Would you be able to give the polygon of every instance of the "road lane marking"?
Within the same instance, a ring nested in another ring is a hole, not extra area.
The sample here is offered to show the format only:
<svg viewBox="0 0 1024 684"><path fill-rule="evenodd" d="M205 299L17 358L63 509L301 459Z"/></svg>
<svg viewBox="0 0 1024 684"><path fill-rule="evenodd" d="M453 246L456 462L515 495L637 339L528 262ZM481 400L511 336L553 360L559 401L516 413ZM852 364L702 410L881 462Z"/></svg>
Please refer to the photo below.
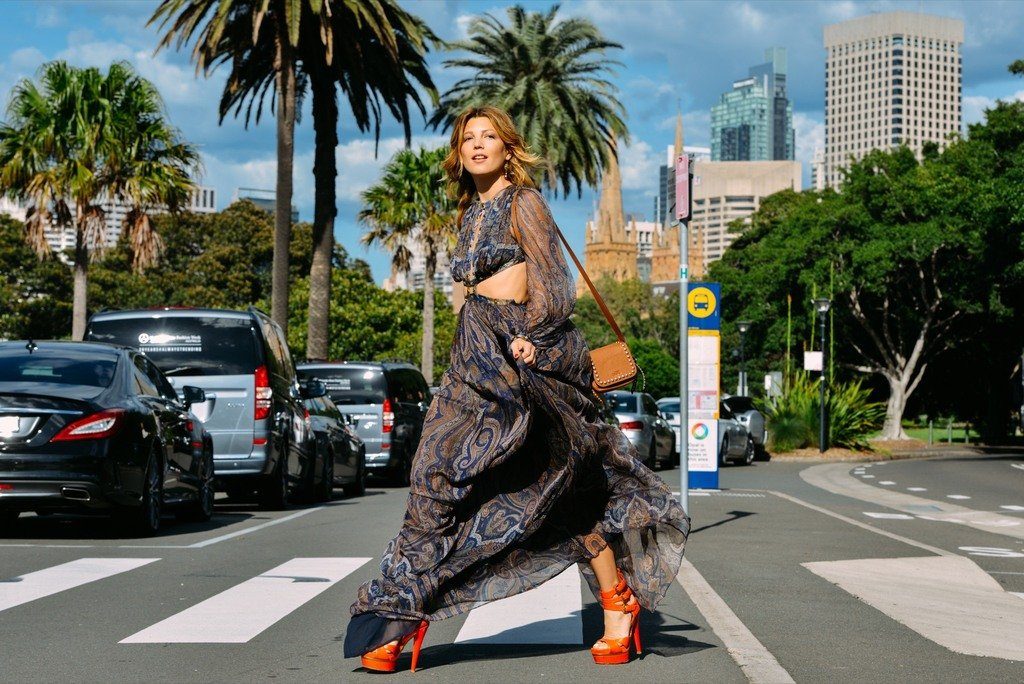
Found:
<svg viewBox="0 0 1024 684"><path fill-rule="evenodd" d="M864 479L874 479L875 476L871 475L862 475L861 477Z"/></svg>
<svg viewBox="0 0 1024 684"><path fill-rule="evenodd" d="M1024 553L1014 551L1011 549L996 547L983 547L963 546L958 549L964 551L973 556L1008 558L1024 558Z"/></svg>
<svg viewBox="0 0 1024 684"><path fill-rule="evenodd" d="M897 484L893 481L879 481L878 485L879 484L885 486L891 486Z"/></svg>
<svg viewBox="0 0 1024 684"><path fill-rule="evenodd" d="M1016 511L1024 511L1024 506L1018 505L1001 505L1000 508L1005 510Z"/></svg>
<svg viewBox="0 0 1024 684"><path fill-rule="evenodd" d="M247 534L265 529L272 526L286 522L319 510L326 506L318 506L316 507L300 510L290 515L272 520L255 526L232 532L186 546L186 548L202 548Z"/></svg>
<svg viewBox="0 0 1024 684"><path fill-rule="evenodd" d="M945 522L954 522L981 531L1008 536L1024 540L1024 526L1000 526L993 521L1005 519L1004 515L994 512L976 510L949 502L929 499L871 485L851 477L843 464L823 464L809 467L799 472L801 479L814 486L839 495L866 502L874 506L883 506L901 512L916 515L926 519Z"/></svg>
<svg viewBox="0 0 1024 684"><path fill-rule="evenodd" d="M366 563L371 558L295 558L287 562L239 584L124 639L119 643L246 643Z"/></svg>
<svg viewBox="0 0 1024 684"><path fill-rule="evenodd" d="M529 591L483 605L471 611L455 639L455 643L488 644L563 644L578 645L583 644L581 578L577 567L573 564L556 577Z"/></svg>
<svg viewBox="0 0 1024 684"><path fill-rule="evenodd" d="M141 567L161 559L155 558L82 558L10 579L0 581L0 611L67 590Z"/></svg>
<svg viewBox="0 0 1024 684"><path fill-rule="evenodd" d="M1024 660L1024 604L1015 598L971 560L961 556L869 559L804 563L804 567L926 638L956 653L1013 660Z"/></svg>
<svg viewBox="0 0 1024 684"><path fill-rule="evenodd" d="M939 555L948 556L956 556L953 553L903 536L880 529L868 524L848 517L830 510L804 501L791 495L773 490L768 491L774 495L810 509L843 521L866 530Z"/></svg>
<svg viewBox="0 0 1024 684"><path fill-rule="evenodd" d="M927 491L927 489L923 487L908 487L907 489L908 491L917 492L923 492Z"/></svg>
<svg viewBox="0 0 1024 684"><path fill-rule="evenodd" d="M913 520L914 516L904 514L877 512L864 512L864 515L874 518L881 519Z"/></svg>
<svg viewBox="0 0 1024 684"><path fill-rule="evenodd" d="M688 559L683 558L677 579L717 636L721 639L728 652L752 684L781 684L795 682L790 675L741 621L697 570Z"/></svg>
<svg viewBox="0 0 1024 684"><path fill-rule="evenodd" d="M1014 463L1010 466L1016 469L1024 470L1024 463Z"/></svg>
<svg viewBox="0 0 1024 684"><path fill-rule="evenodd" d="M971 499L971 496L959 494L950 494L946 498L958 500L967 500Z"/></svg>

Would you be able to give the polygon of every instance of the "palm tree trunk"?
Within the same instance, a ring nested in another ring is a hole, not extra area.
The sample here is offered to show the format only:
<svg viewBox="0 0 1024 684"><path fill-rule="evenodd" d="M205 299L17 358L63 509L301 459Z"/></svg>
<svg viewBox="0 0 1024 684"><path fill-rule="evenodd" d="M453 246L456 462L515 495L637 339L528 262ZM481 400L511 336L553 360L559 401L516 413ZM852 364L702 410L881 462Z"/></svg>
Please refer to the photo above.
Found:
<svg viewBox="0 0 1024 684"><path fill-rule="evenodd" d="M422 373L429 384L433 384L434 319L434 276L436 268L436 252L432 247L428 246L425 262L423 313L423 332L421 354L421 367Z"/></svg>
<svg viewBox="0 0 1024 684"><path fill-rule="evenodd" d="M89 256L85 233L84 218L84 208L79 204L76 208L76 223L75 227L76 241L73 271L73 302L72 339L78 341L83 340L85 335L87 318L87 273Z"/></svg>
<svg viewBox="0 0 1024 684"><path fill-rule="evenodd" d="M334 246L334 221L336 214L336 184L337 168L336 159L338 107L334 80L325 72L310 73L313 121L315 132L315 154L314 158L315 200L313 232L313 254L310 271L307 346L306 354L308 359L325 359L329 357L328 345L331 275Z"/></svg>
<svg viewBox="0 0 1024 684"><path fill-rule="evenodd" d="M296 79L294 54L287 40L280 35L277 40L278 58L278 67L276 75L277 87L277 157L274 244L272 270L271 317L287 331L289 294L289 253L293 188L293 168L296 91Z"/></svg>

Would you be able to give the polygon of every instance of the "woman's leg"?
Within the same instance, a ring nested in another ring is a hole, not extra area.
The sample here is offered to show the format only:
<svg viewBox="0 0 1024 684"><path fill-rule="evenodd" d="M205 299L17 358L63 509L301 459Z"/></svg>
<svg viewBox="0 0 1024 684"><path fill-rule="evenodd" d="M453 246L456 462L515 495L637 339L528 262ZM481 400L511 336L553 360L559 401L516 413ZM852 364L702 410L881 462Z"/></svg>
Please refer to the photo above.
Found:
<svg viewBox="0 0 1024 684"><path fill-rule="evenodd" d="M614 588L618 580L614 553L611 546L606 546L598 555L591 559L590 563L602 591L609 591ZM620 610L604 610L605 638L623 638L629 635L629 630L631 622L631 614ZM636 597L631 597L630 605L636 601Z"/></svg>

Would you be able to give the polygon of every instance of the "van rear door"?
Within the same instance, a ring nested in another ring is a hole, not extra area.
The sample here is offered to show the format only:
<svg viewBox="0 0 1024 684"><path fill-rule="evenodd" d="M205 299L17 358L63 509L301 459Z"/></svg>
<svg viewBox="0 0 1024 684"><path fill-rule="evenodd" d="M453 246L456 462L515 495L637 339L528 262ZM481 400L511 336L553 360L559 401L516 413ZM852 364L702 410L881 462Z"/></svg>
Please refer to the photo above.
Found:
<svg viewBox="0 0 1024 684"><path fill-rule="evenodd" d="M205 390L207 401L192 406L191 410L204 424L214 440L215 460L248 459L253 451L255 438L266 438L255 433L255 370L262 362L251 318L247 315L227 316L206 316L175 312L151 316L97 318L91 322L86 339L137 347L164 372L179 393L184 385L198 386Z"/></svg>

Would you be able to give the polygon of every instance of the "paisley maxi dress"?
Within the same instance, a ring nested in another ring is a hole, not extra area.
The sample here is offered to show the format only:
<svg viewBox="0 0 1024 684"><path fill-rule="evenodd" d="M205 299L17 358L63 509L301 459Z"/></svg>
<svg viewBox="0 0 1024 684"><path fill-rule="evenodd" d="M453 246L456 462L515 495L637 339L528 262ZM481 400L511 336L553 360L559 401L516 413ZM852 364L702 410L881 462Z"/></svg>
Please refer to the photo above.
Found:
<svg viewBox="0 0 1024 684"><path fill-rule="evenodd" d="M380 562L381 576L360 586L345 640L345 657L355 657L412 631L421 619L436 620L466 612L479 605L535 588L577 562L595 594L599 588L588 561L610 544L619 566L643 608L654 609L677 574L690 521L665 484L640 462L637 452L619 429L600 420L587 344L569 318L576 302L574 288L548 206L537 190L510 186L487 202L475 201L465 212L451 264L453 277L471 290L460 313L448 368L426 415L420 444L413 460L407 512L399 534L388 545ZM499 271L525 261L529 296L527 303L491 299L471 292L474 285ZM512 357L509 343L519 336L537 346L534 367ZM516 201L518 240L510 229L510 208Z"/></svg>

